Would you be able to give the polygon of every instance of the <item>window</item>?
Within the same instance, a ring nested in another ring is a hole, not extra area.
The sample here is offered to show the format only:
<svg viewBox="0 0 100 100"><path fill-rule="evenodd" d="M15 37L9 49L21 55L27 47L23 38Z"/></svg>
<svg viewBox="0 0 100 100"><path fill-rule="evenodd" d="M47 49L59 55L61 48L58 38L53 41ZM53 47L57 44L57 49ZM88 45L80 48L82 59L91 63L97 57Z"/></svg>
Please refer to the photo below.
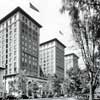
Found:
<svg viewBox="0 0 100 100"><path fill-rule="evenodd" d="M24 57L22 57L22 61L24 62Z"/></svg>
<svg viewBox="0 0 100 100"><path fill-rule="evenodd" d="M31 26L31 20L29 23L29 26Z"/></svg>
<svg viewBox="0 0 100 100"><path fill-rule="evenodd" d="M24 39L24 35L22 35L22 39Z"/></svg>
<svg viewBox="0 0 100 100"><path fill-rule="evenodd" d="M25 43L25 47L27 47L27 43Z"/></svg>
<svg viewBox="0 0 100 100"><path fill-rule="evenodd" d="M13 55L11 54L13 53L9 53L9 56Z"/></svg>
<svg viewBox="0 0 100 100"><path fill-rule="evenodd" d="M16 21L14 24L14 27L16 27Z"/></svg>
<svg viewBox="0 0 100 100"><path fill-rule="evenodd" d="M22 50L24 50L24 47L22 45Z"/></svg>
<svg viewBox="0 0 100 100"><path fill-rule="evenodd" d="M24 21L24 16L22 16L22 20Z"/></svg>
<svg viewBox="0 0 100 100"><path fill-rule="evenodd" d="M22 29L22 33L24 33L24 29Z"/></svg>
<svg viewBox="0 0 100 100"><path fill-rule="evenodd" d="M25 19L26 24L27 23L27 19Z"/></svg>
<svg viewBox="0 0 100 100"><path fill-rule="evenodd" d="M8 44L6 44L6 48L8 48Z"/></svg>
<svg viewBox="0 0 100 100"><path fill-rule="evenodd" d="M26 42L27 41L27 37L25 37Z"/></svg>
<svg viewBox="0 0 100 100"><path fill-rule="evenodd" d="M10 63L9 66L10 67L13 65Z"/></svg>
<svg viewBox="0 0 100 100"><path fill-rule="evenodd" d="M14 60L16 60L16 56L15 55Z"/></svg>
<svg viewBox="0 0 100 100"><path fill-rule="evenodd" d="M15 66L14 69L15 74L17 71Z"/></svg>
<svg viewBox="0 0 100 100"><path fill-rule="evenodd" d="M31 64L31 61L29 59L29 64Z"/></svg>
<svg viewBox="0 0 100 100"><path fill-rule="evenodd" d="M14 32L16 32L16 28L15 27Z"/></svg>
<svg viewBox="0 0 100 100"><path fill-rule="evenodd" d="M12 19L10 17L10 25L12 23Z"/></svg>
<svg viewBox="0 0 100 100"><path fill-rule="evenodd" d="M16 55L16 51L14 51L14 55Z"/></svg>
<svg viewBox="0 0 100 100"><path fill-rule="evenodd" d="M16 44L16 39L14 39L14 44Z"/></svg>
<svg viewBox="0 0 100 100"><path fill-rule="evenodd" d="M12 25L10 25L9 29L10 27L10 31L12 29Z"/></svg>
<svg viewBox="0 0 100 100"><path fill-rule="evenodd" d="M15 68L17 63L15 62L14 62L14 66Z"/></svg>
<svg viewBox="0 0 100 100"><path fill-rule="evenodd" d="M16 32L14 35L14 38L16 38Z"/></svg>
<svg viewBox="0 0 100 100"><path fill-rule="evenodd" d="M14 49L16 50L16 45L14 45Z"/></svg>
<svg viewBox="0 0 100 100"><path fill-rule="evenodd" d="M6 32L6 38L8 38L8 34Z"/></svg>
<svg viewBox="0 0 100 100"><path fill-rule="evenodd" d="M9 51L10 53L12 48L10 46Z"/></svg>
<svg viewBox="0 0 100 100"><path fill-rule="evenodd" d="M10 67L9 72L11 75L11 69Z"/></svg>
<svg viewBox="0 0 100 100"><path fill-rule="evenodd" d="M25 62L27 62L27 59L25 57Z"/></svg>
<svg viewBox="0 0 100 100"><path fill-rule="evenodd" d="M14 15L14 20L16 20L16 15Z"/></svg>
<svg viewBox="0 0 100 100"><path fill-rule="evenodd" d="M13 34L12 33L12 32L11 30L9 35Z"/></svg>
<svg viewBox="0 0 100 100"><path fill-rule="evenodd" d="M4 27L4 22L2 25L3 29Z"/></svg>
<svg viewBox="0 0 100 100"><path fill-rule="evenodd" d="M31 45L29 45L29 48L31 48Z"/></svg>

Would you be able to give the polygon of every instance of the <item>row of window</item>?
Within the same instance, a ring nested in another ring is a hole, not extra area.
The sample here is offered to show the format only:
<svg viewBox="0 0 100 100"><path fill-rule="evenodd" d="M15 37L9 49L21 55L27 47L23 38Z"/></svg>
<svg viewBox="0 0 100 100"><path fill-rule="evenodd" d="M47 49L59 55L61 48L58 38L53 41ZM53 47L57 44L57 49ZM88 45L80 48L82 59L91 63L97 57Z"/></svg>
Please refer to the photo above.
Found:
<svg viewBox="0 0 100 100"><path fill-rule="evenodd" d="M10 74L14 73L12 72L17 73L17 62L12 63L14 64L10 63L9 64L9 65L8 69L6 73L9 74ZM14 66L14 67L13 68L13 66Z"/></svg>
<svg viewBox="0 0 100 100"><path fill-rule="evenodd" d="M38 30L38 28L34 23L30 21L24 16L22 16L22 21L24 22L23 25L24 28L25 24L26 24L30 27L36 30Z"/></svg>
<svg viewBox="0 0 100 100"><path fill-rule="evenodd" d="M34 31L33 30L33 34L32 32L24 31L24 30L23 28L21 34L25 37L27 37L26 41L27 40L31 39L31 41L38 41L38 33Z"/></svg>
<svg viewBox="0 0 100 100"><path fill-rule="evenodd" d="M2 28L3 30L5 26L6 27L11 24L15 22L17 18L16 17L16 13L15 15L11 17L3 23L0 25L0 31Z"/></svg>

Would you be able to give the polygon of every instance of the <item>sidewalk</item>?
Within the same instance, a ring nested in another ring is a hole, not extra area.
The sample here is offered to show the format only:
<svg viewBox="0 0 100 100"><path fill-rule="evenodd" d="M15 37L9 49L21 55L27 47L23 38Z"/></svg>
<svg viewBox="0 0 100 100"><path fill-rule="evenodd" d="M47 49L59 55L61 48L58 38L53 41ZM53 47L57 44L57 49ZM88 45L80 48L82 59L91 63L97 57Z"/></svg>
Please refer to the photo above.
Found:
<svg viewBox="0 0 100 100"><path fill-rule="evenodd" d="M60 98L44 98L32 99L25 99L26 100L77 100L73 98L62 97L58 97ZM24 99L20 99L20 100L24 100Z"/></svg>

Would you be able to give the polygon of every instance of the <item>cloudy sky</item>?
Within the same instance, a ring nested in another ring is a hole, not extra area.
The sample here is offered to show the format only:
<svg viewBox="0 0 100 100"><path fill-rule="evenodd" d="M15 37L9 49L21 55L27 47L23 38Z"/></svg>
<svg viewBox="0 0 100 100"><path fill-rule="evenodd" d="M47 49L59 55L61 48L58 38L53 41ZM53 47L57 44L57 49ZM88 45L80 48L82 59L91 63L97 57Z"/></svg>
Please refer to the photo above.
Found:
<svg viewBox="0 0 100 100"><path fill-rule="evenodd" d="M43 26L40 31L40 43L41 43L54 38L58 38L62 43L65 43L63 44L67 46L66 47L65 54L71 53L73 52L77 54L79 57L80 55L81 54L77 51L77 47L74 41L71 30L70 23L70 18L67 13L63 14L61 14L59 10L61 7L61 0L0 0L0 19L6 15L8 13L18 6L19 6L23 9L29 14L38 22ZM35 11L29 7L29 2L31 2L34 6L38 8L40 12L39 13ZM62 36L59 32L60 30L63 34ZM80 64L81 60L81 58L79 61Z"/></svg>

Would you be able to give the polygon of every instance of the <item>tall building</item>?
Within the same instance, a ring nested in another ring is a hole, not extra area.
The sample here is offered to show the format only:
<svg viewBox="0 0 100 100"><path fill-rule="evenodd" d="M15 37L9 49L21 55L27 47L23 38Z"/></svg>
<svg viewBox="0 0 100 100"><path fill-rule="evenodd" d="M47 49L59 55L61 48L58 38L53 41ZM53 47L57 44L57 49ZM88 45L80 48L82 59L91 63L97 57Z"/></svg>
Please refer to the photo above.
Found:
<svg viewBox="0 0 100 100"><path fill-rule="evenodd" d="M41 25L37 22L29 15L23 10L19 7L17 7L11 12L0 20L0 66L5 67L6 67L6 70L5 75L7 76L6 79L7 82L6 83L8 84L10 79L16 76L16 74L20 72L20 70L26 70L27 74L29 74L31 76L38 76L38 72L39 68L38 66L38 62L39 56L38 58L39 52L39 37Z"/></svg>
<svg viewBox="0 0 100 100"><path fill-rule="evenodd" d="M64 76L66 79L66 71L73 67L78 68L78 58L79 58L76 54L72 53L70 54L68 54L64 56L64 68L65 66L64 71Z"/></svg>
<svg viewBox="0 0 100 100"><path fill-rule="evenodd" d="M40 59L39 60L40 64L39 62L40 68L42 71L45 77L46 76L49 74L50 75L54 75L55 74L60 77L63 78L64 78L64 51L65 45L61 43L58 39L55 38L55 39L50 40L40 44L40 49L39 54L40 52Z"/></svg>

